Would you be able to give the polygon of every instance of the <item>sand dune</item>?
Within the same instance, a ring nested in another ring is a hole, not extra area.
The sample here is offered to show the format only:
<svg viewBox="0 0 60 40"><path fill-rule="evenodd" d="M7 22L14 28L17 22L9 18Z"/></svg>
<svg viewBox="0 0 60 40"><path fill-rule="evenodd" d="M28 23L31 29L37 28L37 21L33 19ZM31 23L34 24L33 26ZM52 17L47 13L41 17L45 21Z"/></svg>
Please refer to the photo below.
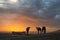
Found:
<svg viewBox="0 0 60 40"><path fill-rule="evenodd" d="M12 34L1 34L0 32L0 40L60 40L60 30L56 31L50 33L37 35L38 34L34 34L24 35L26 34L22 35L18 35L12 36Z"/></svg>

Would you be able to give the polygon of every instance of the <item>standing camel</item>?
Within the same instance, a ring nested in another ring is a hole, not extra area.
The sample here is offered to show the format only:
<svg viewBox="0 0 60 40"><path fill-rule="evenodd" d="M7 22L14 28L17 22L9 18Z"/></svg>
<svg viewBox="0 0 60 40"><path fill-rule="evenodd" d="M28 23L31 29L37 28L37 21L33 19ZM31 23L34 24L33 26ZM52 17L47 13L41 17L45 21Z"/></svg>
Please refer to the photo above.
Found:
<svg viewBox="0 0 60 40"><path fill-rule="evenodd" d="M26 30L28 36L30 28L30 27L27 27Z"/></svg>
<svg viewBox="0 0 60 40"><path fill-rule="evenodd" d="M38 35L40 31L41 33L41 28L40 27L36 27L36 28L38 32Z"/></svg>
<svg viewBox="0 0 60 40"><path fill-rule="evenodd" d="M42 31L45 35L46 33L46 27L44 25L42 28Z"/></svg>

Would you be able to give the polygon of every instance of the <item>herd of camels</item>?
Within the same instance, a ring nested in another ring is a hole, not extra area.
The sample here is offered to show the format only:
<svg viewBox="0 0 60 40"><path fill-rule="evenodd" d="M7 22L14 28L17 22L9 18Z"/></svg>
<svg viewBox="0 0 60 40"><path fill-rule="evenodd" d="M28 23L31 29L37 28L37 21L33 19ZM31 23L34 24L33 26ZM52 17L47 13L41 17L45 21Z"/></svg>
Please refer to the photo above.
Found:
<svg viewBox="0 0 60 40"><path fill-rule="evenodd" d="M44 25L42 28L38 27L36 27L37 33L40 34L41 33L46 34L46 27ZM18 35L23 34L25 34L25 32L12 32L13 35L18 34ZM27 27L26 29L26 33L28 36L30 28L31 27Z"/></svg>
<svg viewBox="0 0 60 40"><path fill-rule="evenodd" d="M44 25L42 28L38 27L36 27L38 34L41 33L47 34L46 33L46 27ZM26 30L27 36L29 33L30 27L27 27Z"/></svg>

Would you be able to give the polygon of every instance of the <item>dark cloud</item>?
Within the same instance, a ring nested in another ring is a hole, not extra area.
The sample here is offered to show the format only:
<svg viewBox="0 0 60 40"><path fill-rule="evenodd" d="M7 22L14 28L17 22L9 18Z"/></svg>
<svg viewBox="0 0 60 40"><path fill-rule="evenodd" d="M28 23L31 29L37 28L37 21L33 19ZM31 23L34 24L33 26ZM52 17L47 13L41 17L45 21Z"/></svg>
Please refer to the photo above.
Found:
<svg viewBox="0 0 60 40"><path fill-rule="evenodd" d="M50 18L48 19L52 18L56 18L54 17L59 14L58 11L60 11L59 8L60 5L58 4L60 3L59 0L32 0L34 1L30 0L24 0L22 4L21 5L23 6L20 7L22 11L23 9L24 12L28 12L27 13L23 13L23 15L31 16L31 17L44 18L48 18L46 19Z"/></svg>
<svg viewBox="0 0 60 40"><path fill-rule="evenodd" d="M6 6L6 8L2 7L4 8L0 8L0 13L4 12L8 12L7 11L9 12L16 13L19 15L26 16L30 18L37 19L39 19L37 22L39 23L40 22L43 24L54 26L58 26L59 28L60 22L60 0L19 0L14 4L9 3L9 5L7 5L8 3L4 6ZM44 21L40 21L40 19L44 19L42 20ZM44 20L47 20L45 23ZM47 22L47 23L46 24L46 22Z"/></svg>

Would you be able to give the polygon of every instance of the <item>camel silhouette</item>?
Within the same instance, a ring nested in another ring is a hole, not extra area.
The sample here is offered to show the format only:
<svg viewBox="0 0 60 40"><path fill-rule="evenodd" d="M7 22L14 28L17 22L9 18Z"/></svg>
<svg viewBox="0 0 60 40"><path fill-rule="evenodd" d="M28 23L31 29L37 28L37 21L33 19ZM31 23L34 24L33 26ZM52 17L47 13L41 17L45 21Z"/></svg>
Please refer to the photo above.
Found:
<svg viewBox="0 0 60 40"><path fill-rule="evenodd" d="M38 32L38 35L40 31L41 33L41 28L40 27L36 27L36 28Z"/></svg>
<svg viewBox="0 0 60 40"><path fill-rule="evenodd" d="M26 30L28 36L30 28L30 27L27 27Z"/></svg>
<svg viewBox="0 0 60 40"><path fill-rule="evenodd" d="M42 31L45 35L46 33L46 27L44 25L42 28Z"/></svg>

